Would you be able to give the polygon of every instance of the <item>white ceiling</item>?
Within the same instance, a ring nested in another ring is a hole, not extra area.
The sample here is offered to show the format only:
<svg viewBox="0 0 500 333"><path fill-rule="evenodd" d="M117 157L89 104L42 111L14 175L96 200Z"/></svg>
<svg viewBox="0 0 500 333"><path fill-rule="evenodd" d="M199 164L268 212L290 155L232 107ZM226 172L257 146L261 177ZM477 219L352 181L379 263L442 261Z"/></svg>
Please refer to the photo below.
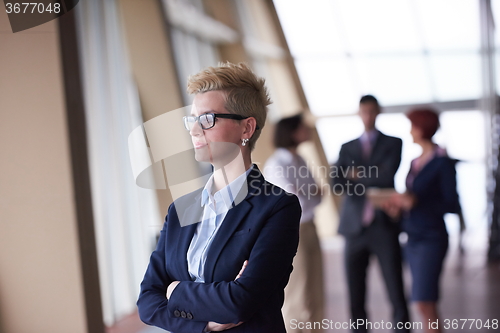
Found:
<svg viewBox="0 0 500 333"><path fill-rule="evenodd" d="M479 99L481 92L480 25L479 0L274 0L279 17L312 111L317 116L354 113L360 96L364 94L374 94L384 106L418 103L433 103ZM494 16L500 22L500 0L492 0Z"/></svg>

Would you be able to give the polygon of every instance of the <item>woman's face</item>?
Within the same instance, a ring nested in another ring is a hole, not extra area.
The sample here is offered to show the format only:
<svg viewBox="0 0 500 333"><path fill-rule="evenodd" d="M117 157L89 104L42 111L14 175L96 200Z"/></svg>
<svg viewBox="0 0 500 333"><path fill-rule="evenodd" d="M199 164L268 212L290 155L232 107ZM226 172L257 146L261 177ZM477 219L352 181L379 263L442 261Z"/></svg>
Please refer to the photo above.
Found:
<svg viewBox="0 0 500 333"><path fill-rule="evenodd" d="M204 130L196 122L189 132L195 149L195 160L202 162L209 162L215 165L225 165L234 159L239 154L241 141L244 136L244 132L246 120L237 121L232 119L216 118L214 127ZM195 96L191 112L191 116L198 116L205 113L226 114L230 113L225 109L225 98L223 92L219 91L209 91L204 93L200 93Z"/></svg>
<svg viewBox="0 0 500 333"><path fill-rule="evenodd" d="M294 136L294 140L297 144L297 145L303 142L310 140L311 136L311 131L309 127L303 122L302 122L293 134Z"/></svg>
<svg viewBox="0 0 500 333"><path fill-rule="evenodd" d="M412 124L411 128L410 133L412 136L414 143L418 143L422 141L423 134L422 136L422 131L419 127L415 126Z"/></svg>

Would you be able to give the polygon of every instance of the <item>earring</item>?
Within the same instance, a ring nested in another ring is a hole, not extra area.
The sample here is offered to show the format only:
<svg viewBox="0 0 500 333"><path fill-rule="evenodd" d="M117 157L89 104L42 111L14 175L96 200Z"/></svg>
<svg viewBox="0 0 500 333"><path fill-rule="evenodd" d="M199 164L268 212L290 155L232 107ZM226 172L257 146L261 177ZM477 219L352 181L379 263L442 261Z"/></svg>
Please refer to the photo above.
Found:
<svg viewBox="0 0 500 333"><path fill-rule="evenodd" d="M246 146L246 145L249 140L250 139L242 139L242 146Z"/></svg>

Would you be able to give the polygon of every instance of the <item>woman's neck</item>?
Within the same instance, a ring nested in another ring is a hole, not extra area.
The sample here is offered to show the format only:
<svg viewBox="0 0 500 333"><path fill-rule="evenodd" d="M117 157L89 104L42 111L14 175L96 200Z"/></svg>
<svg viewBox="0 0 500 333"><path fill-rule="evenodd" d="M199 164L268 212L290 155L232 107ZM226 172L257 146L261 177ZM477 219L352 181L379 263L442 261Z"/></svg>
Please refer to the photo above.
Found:
<svg viewBox="0 0 500 333"><path fill-rule="evenodd" d="M419 170L423 168L423 166L427 164L433 156L436 145L430 140L424 140L426 141L419 142L419 144L422 148L422 152L421 156L417 159L416 164L416 168Z"/></svg>
<svg viewBox="0 0 500 333"><path fill-rule="evenodd" d="M422 155L420 156L427 156L433 153L436 145L430 140L424 140L418 144L422 147Z"/></svg>
<svg viewBox="0 0 500 333"><path fill-rule="evenodd" d="M297 155L297 148L296 146L294 147L288 147L287 150L289 150L293 155Z"/></svg>
<svg viewBox="0 0 500 333"><path fill-rule="evenodd" d="M228 185L245 172L251 167L252 163L250 156L248 153L248 156L244 156L241 159L241 155L236 158L232 161L225 165L221 166L214 165L214 176L213 181L212 192L214 193L218 191Z"/></svg>

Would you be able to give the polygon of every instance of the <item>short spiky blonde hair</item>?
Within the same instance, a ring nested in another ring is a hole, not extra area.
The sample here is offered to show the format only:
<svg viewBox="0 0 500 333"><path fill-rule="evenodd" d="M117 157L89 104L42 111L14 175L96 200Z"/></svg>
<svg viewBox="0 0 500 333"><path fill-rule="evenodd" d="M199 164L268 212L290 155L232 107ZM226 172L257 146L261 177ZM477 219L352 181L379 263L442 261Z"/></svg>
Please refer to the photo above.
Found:
<svg viewBox="0 0 500 333"><path fill-rule="evenodd" d="M194 75L189 77L188 81L187 90L188 94L194 94L203 93L209 91L223 91L225 94L225 107L228 112L246 117L254 117L258 126L249 142L249 149L253 150L258 139L265 124L267 113L267 106L272 103L268 94L264 79L256 76L246 64L242 63L235 64L227 62L225 63L219 63L218 67L209 67Z"/></svg>

